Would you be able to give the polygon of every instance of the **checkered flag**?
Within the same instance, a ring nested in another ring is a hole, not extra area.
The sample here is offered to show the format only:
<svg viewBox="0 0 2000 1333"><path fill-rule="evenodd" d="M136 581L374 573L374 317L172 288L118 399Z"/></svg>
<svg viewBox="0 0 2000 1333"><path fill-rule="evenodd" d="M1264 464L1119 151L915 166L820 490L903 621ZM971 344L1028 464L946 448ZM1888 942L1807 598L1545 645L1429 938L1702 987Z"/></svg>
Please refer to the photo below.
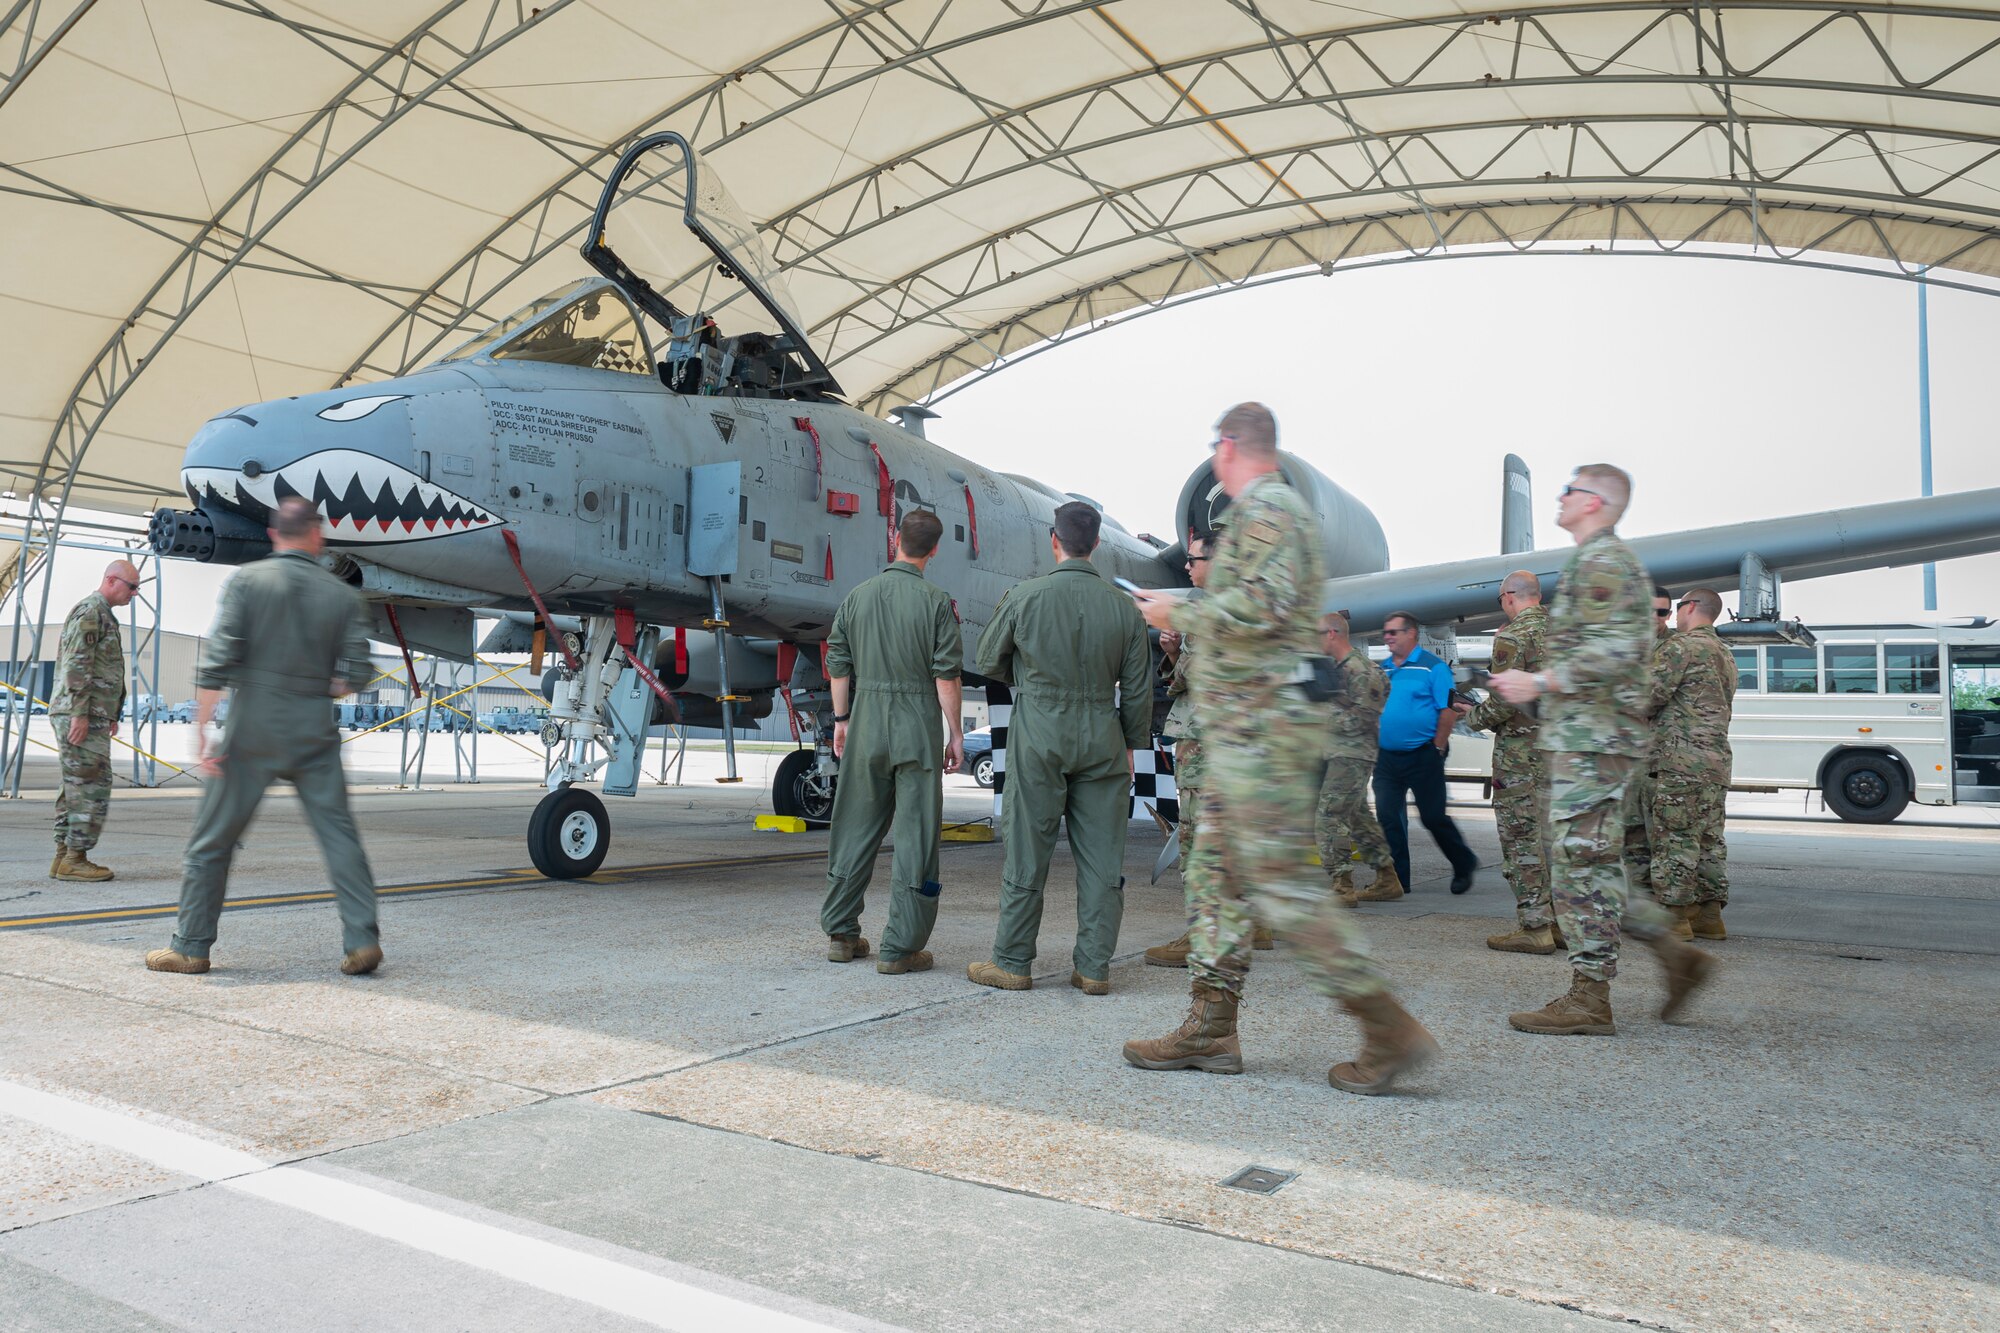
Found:
<svg viewBox="0 0 2000 1333"><path fill-rule="evenodd" d="M1155 810L1170 823L1179 823L1179 806L1175 784L1172 748L1155 735L1152 748L1132 752L1134 775L1130 818L1151 821ZM997 826L1000 817L1006 782L1006 755L1008 724L1012 709L1010 689L1004 685L993 683L987 686L988 720L993 742L994 778L993 816Z"/></svg>

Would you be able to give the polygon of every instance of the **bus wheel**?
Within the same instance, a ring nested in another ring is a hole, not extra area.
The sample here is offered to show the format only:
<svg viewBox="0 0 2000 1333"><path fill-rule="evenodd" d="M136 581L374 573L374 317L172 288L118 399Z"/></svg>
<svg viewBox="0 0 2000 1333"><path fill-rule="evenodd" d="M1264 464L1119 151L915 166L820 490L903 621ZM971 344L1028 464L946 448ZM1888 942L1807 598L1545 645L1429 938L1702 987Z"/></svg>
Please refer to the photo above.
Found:
<svg viewBox="0 0 2000 1333"><path fill-rule="evenodd" d="M1866 823L1887 823L1896 819L1908 805L1911 793L1896 761L1886 754L1867 752L1845 756L1834 761L1827 770L1822 790L1826 803L1843 820Z"/></svg>

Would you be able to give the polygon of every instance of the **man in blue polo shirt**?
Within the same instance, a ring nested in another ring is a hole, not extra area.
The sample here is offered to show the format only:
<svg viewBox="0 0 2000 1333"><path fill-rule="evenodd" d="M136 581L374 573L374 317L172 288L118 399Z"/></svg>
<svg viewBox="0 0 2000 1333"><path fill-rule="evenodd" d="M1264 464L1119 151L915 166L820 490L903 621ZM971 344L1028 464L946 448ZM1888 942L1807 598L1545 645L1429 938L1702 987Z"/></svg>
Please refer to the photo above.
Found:
<svg viewBox="0 0 2000 1333"><path fill-rule="evenodd" d="M1421 821L1452 866L1451 893L1461 894L1469 890L1478 861L1446 812L1444 760L1452 729L1459 716L1449 699L1455 682L1450 666L1418 645L1418 621L1409 613L1394 613L1385 622L1384 639L1391 656L1382 664L1391 688L1379 722L1380 749L1373 779L1376 813L1402 884L1411 884L1406 799L1414 794Z"/></svg>

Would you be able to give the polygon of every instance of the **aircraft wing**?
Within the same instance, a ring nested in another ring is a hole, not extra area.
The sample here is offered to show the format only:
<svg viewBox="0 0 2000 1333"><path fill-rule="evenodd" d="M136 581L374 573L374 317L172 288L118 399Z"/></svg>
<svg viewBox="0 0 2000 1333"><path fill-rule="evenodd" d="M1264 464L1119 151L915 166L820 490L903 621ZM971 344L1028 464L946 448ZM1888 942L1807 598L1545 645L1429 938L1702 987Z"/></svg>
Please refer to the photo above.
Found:
<svg viewBox="0 0 2000 1333"><path fill-rule="evenodd" d="M1792 580L1937 561L2000 551L2000 487L1921 499L1905 500L1628 539L1655 581L1679 593L1694 584L1735 591L1743 557L1754 551L1769 568ZM1524 568L1540 576L1547 598L1572 548L1565 546L1332 579L1326 585L1325 609L1347 611L1356 631L1378 629L1389 615L1404 610L1426 624L1458 623L1462 629L1482 629L1502 623L1497 603L1498 586L1507 573Z"/></svg>

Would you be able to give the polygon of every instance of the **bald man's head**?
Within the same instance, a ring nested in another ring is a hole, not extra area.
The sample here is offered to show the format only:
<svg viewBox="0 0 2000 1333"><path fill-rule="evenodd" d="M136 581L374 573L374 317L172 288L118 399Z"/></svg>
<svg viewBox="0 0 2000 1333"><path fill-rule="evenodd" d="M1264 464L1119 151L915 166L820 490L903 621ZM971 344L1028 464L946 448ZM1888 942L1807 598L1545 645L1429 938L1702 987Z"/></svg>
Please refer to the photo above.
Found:
<svg viewBox="0 0 2000 1333"><path fill-rule="evenodd" d="M1683 628L1713 624L1720 617L1723 607L1721 597L1713 590L1703 586L1688 591L1680 600L1679 605Z"/></svg>
<svg viewBox="0 0 2000 1333"><path fill-rule="evenodd" d="M98 592L110 606L119 607L127 605L137 593L141 576L136 566L130 561L119 559L107 565L99 585Z"/></svg>
<svg viewBox="0 0 2000 1333"><path fill-rule="evenodd" d="M1501 595L1521 598L1538 604L1542 595L1538 576L1528 570L1518 570L1506 576L1499 589Z"/></svg>

